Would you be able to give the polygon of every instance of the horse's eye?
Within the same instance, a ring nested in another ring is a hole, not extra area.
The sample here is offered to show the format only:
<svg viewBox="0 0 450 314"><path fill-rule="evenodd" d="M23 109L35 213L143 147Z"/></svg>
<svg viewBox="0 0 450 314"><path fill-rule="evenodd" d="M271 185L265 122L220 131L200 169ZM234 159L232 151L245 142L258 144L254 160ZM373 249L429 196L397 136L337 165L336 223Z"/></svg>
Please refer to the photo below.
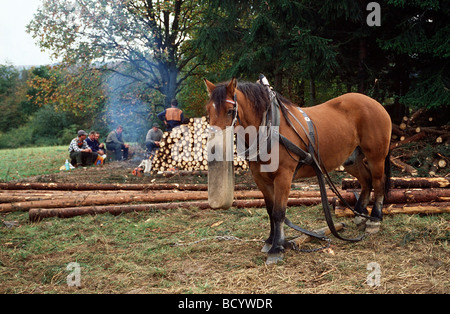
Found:
<svg viewBox="0 0 450 314"><path fill-rule="evenodd" d="M234 115L235 111L235 109L228 109L227 114L227 115L232 116Z"/></svg>

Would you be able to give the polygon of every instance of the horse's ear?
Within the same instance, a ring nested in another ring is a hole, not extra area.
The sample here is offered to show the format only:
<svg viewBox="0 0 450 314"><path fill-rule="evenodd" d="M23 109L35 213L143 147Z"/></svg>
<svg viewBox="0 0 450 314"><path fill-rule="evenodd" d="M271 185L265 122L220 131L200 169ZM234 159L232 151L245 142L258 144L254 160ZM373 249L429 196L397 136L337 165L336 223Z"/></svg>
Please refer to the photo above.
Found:
<svg viewBox="0 0 450 314"><path fill-rule="evenodd" d="M236 87L237 87L237 82L235 78L233 77L230 82L227 86L227 91L230 95L234 95Z"/></svg>
<svg viewBox="0 0 450 314"><path fill-rule="evenodd" d="M216 87L213 83L209 81L205 78L204 81L207 88L208 94L211 95L211 94Z"/></svg>

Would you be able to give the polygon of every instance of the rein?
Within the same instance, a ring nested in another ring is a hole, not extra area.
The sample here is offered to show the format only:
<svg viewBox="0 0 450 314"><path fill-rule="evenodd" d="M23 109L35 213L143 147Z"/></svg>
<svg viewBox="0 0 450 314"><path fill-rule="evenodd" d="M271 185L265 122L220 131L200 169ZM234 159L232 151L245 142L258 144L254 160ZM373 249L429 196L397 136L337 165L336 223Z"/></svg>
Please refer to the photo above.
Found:
<svg viewBox="0 0 450 314"><path fill-rule="evenodd" d="M316 142L315 127L312 120L308 116L300 107L298 109L307 123L308 129L307 131L297 118L288 108L283 102L278 99L277 95L271 88L266 78L262 75L260 75L259 83L266 87L269 92L271 103L269 107L263 115L263 120L260 126L271 127L280 127L280 111L287 122L308 149L308 152L302 149L280 133L278 135L280 142L286 149L290 157L294 159L298 163L294 173L294 177L302 166L308 165L313 168L318 179L324 216L331 233L337 238L344 241L353 242L361 241L366 235L351 239L343 237L337 232L333 221L330 207L327 197L325 180L331 189L345 206L346 205L355 215L373 220L372 217L356 212L341 195L331 179L325 168L321 165L319 151L315 148ZM302 228L294 224L286 217L285 224L297 231L316 238L322 241L327 241L327 245L319 250L328 247L331 240L327 237ZM238 112L239 106L236 93L234 93L234 100L226 99L226 102L233 104L233 119L230 126L235 127L237 122L242 125ZM306 135L307 143L302 137L289 118L290 115L302 129L302 133ZM264 142L269 148L271 135L269 131ZM254 156L249 156L249 160L254 157L256 161L259 154L259 148ZM241 154L249 154L253 144ZM298 156L299 159L294 158L291 154L291 152ZM306 252L312 252L317 250L306 250Z"/></svg>
<svg viewBox="0 0 450 314"><path fill-rule="evenodd" d="M332 217L330 208L327 197L325 179L326 178L331 189L338 197L346 205L355 212L353 209L343 198L332 182L325 168L321 166L319 161L320 159L318 151L314 147L316 138L314 130L315 129L313 123L304 111L299 108L299 110L303 115L308 126L308 132L300 122L287 108L284 104L281 108L279 104L274 105L280 107L284 117L288 123L289 126L294 129L294 130L297 135L308 148L308 152L306 152L299 147L288 140L284 136L280 134L281 141L286 148L292 150L293 144L296 148L292 151L297 154L296 151L300 151L304 152L297 156L307 155L306 157L299 160L294 174L294 178L300 168L305 165L311 166L314 170L317 177L321 194L321 198L324 216L331 233L337 238L344 241L353 242L361 241L366 236L364 235L357 238L353 238L351 239L343 237L337 232ZM293 117L302 128L307 138L308 144L304 141L290 120L288 114ZM276 97L272 102L272 106L274 102L278 103ZM321 237L316 237L323 241L323 236Z"/></svg>
<svg viewBox="0 0 450 314"><path fill-rule="evenodd" d="M281 134L279 134L280 141L287 150L291 158L297 161L298 163L294 173L294 177L302 166L307 165L311 166L314 170L318 179L321 194L321 198L323 210L326 221L331 233L337 238L344 241L353 242L361 241L365 236L365 234L357 238L351 239L343 237L337 232L332 218L331 211L328 201L326 191L325 178L332 191L336 194L339 199L357 215L365 218L372 219L372 217L356 212L341 195L334 184L325 168L321 166L319 151L314 146L316 143L315 128L313 122L301 108L298 108L307 123L308 132L300 122L289 110L285 104L276 97L276 93L272 91L265 77L261 75L259 82L267 87L270 94L271 104L268 110L272 111L272 118L275 112L281 110L283 116L287 122L308 149L308 152L303 150ZM286 217L284 222L290 227L296 230L323 241L328 241L329 246L330 239L325 236L306 230L294 224ZM301 126L303 133L307 136L308 144L304 141L300 134L290 120L288 114ZM300 159L296 160L289 152L296 154ZM279 117L274 125L279 126L280 122Z"/></svg>
<svg viewBox="0 0 450 314"><path fill-rule="evenodd" d="M234 96L234 100L226 99L226 102L229 103L233 104L234 108L233 106L234 116L231 125L231 127L235 127L237 121L241 126L241 122L239 117L238 110L239 106L237 100L237 96L235 92Z"/></svg>

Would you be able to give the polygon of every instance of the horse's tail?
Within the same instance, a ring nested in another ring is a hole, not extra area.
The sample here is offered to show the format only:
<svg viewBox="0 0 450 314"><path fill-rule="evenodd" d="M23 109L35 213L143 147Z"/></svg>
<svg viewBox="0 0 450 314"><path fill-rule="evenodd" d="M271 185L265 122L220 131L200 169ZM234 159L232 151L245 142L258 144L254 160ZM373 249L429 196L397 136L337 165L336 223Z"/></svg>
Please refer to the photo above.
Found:
<svg viewBox="0 0 450 314"><path fill-rule="evenodd" d="M389 150L387 155L385 159L384 171L385 175L385 188L384 190L385 198L387 198L387 196L390 190L391 186L391 160L390 162L391 151Z"/></svg>

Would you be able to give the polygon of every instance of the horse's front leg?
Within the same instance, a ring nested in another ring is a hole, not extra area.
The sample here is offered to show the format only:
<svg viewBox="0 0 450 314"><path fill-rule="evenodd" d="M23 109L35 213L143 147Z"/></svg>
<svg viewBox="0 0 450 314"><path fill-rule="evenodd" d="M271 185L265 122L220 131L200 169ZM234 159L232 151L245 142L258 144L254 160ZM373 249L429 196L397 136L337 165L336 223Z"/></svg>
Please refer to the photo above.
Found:
<svg viewBox="0 0 450 314"><path fill-rule="evenodd" d="M271 225L272 229L271 234L273 234L272 241L272 246L268 252L268 256L266 264L271 264L276 263L282 260L285 247L285 240L284 227L285 215L287 204L291 183L292 173L290 176L282 175L284 176L279 176L275 179L274 192L274 202L272 210L271 221Z"/></svg>
<svg viewBox="0 0 450 314"><path fill-rule="evenodd" d="M272 215L273 208L274 202L274 183L272 178L266 174L261 173L259 164L255 162L250 162L249 164L254 180L257 185L259 189L263 194L265 202L267 212L269 217L270 223L270 233L269 237L265 240L265 244L261 250L261 252L266 253L271 249L274 235L274 223Z"/></svg>
<svg viewBox="0 0 450 314"><path fill-rule="evenodd" d="M265 244L261 250L261 252L266 253L268 253L272 246L274 234L274 221L272 216L273 206L273 199L271 198L264 197L266 206L266 209L269 217L270 225L270 232L269 237L265 240Z"/></svg>

